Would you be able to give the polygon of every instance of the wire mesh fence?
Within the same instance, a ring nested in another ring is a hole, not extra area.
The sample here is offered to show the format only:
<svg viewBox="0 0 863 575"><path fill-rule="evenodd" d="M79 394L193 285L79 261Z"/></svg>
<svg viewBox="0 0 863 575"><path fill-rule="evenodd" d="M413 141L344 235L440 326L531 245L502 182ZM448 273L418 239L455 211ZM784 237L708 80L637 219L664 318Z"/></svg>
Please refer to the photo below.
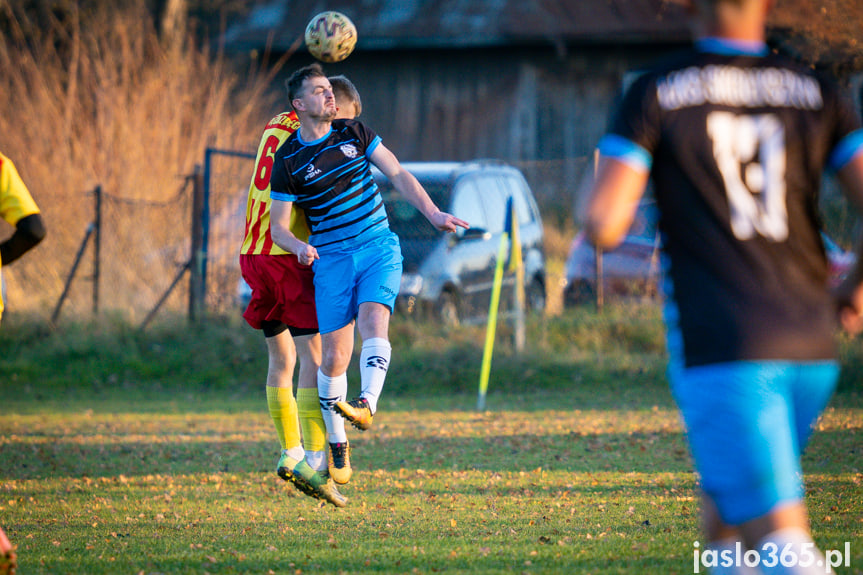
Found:
<svg viewBox="0 0 863 575"><path fill-rule="evenodd" d="M174 195L163 201L130 199L115 191L98 188L78 194L76 214L48 220L49 237L30 254L3 270L8 313L35 313L66 320L86 319L98 314L116 314L134 323L148 322L153 314L183 315L190 311L190 280L183 274L199 265L203 268L203 308L210 314L240 313L242 302L238 255L244 232L246 202L254 155L251 151L208 149L205 154L202 183L206 200L199 223L204 235L201 253L193 253L193 173L180 178ZM570 220L576 185L589 165L587 157L554 161L512 162L525 174L535 194L544 220L549 220L553 227ZM547 284L552 307L560 281L552 268ZM568 239L547 234L546 244L563 243L550 249L564 254ZM482 309L473 315L484 315L488 309Z"/></svg>
<svg viewBox="0 0 863 575"><path fill-rule="evenodd" d="M209 224L206 275L206 307L208 311L218 313L229 313L241 306L240 289L239 251L244 237L246 206L255 153L239 150L222 150L208 149L205 162L204 184L209 200Z"/></svg>
<svg viewBox="0 0 863 575"><path fill-rule="evenodd" d="M12 265L3 267L6 315L20 313L43 315L46 321L54 315L61 321L93 318L95 314L115 314L135 324L146 323L153 314L183 316L191 312L192 270L204 268L202 307L208 314L238 314L242 311L240 274L238 256L244 233L246 203L254 156L250 150L209 150L205 153L203 174L197 184L193 173L177 177L175 192L161 194L162 202L130 198L114 190L103 190L98 198L95 189L78 193L63 211L49 209L47 240ZM593 167L592 158L582 157L556 160L510 162L523 172L535 195L545 227L547 313L557 313L563 308L563 291L567 283L564 264L574 234L573 211L578 185ZM827 231L847 247L856 232L856 218L847 217L851 212L830 179L825 181L822 203ZM193 252L194 218L197 214L204 236L199 254ZM196 215L194 203L195 185L202 187L206 202ZM476 308L469 315L484 316L489 310Z"/></svg>
<svg viewBox="0 0 863 575"><path fill-rule="evenodd" d="M3 268L7 313L33 313L60 319L86 319L98 314L117 314L134 323L143 322L156 310L167 315L185 315L190 309L190 278L182 277L185 272L202 264L205 273L203 307L208 314L232 313L238 306L239 271L238 256L244 230L245 206L253 155L245 152L227 151L208 155L207 203L200 214L193 214L194 176L185 176L174 196L164 201L130 199L98 187L78 195L78 203L90 205L80 210L86 217L62 222L53 217L47 222L49 234L44 243L13 265ZM193 253L193 217L201 218L206 236L202 253Z"/></svg>
<svg viewBox="0 0 863 575"><path fill-rule="evenodd" d="M127 198L99 187L79 195L78 202L92 206L79 211L87 215L65 221L52 218L47 220L48 235L43 243L12 265L3 268L8 313L25 313L75 319L86 318L101 312L120 312L132 321L139 321L156 305L177 272L189 258L192 190L188 177L180 186L174 196L159 202ZM177 291L165 303L165 309L182 310L188 303L185 295Z"/></svg>

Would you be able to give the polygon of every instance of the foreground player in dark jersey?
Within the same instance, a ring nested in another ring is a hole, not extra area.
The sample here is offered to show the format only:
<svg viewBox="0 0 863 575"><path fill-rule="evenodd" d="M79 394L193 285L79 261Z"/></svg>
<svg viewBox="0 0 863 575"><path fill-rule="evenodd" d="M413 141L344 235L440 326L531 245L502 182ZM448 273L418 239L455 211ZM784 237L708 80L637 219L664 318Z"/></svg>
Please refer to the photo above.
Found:
<svg viewBox="0 0 863 575"><path fill-rule="evenodd" d="M332 86L317 63L298 70L287 80L289 97L302 127L277 151L271 182L271 223L274 242L297 255L301 264L314 265L317 317L322 340L322 361L318 376L318 390L330 444L346 442L343 417L362 430L371 425L391 357L388 335L389 320L400 286L402 259L398 238L389 228L386 211L371 172L371 163L378 167L400 193L439 230L453 232L460 226L467 228L469 224L438 209L413 175L407 172L371 129L356 120L335 120L336 110ZM359 397L347 402L347 371L354 344L354 320L363 342L360 358L361 393ZM307 242L296 237L289 229L293 203L303 209L311 231Z"/></svg>
<svg viewBox="0 0 863 575"><path fill-rule="evenodd" d="M700 475L706 534L714 550L734 549L737 541L760 554L763 573L824 573L823 558L812 543L803 496L800 457L812 427L833 393L839 370L834 348L837 301L827 288L828 267L819 233L818 197L823 168L835 168L854 207L863 209L863 131L850 99L809 69L770 53L765 43L765 23L771 0L699 0L691 2L706 33L693 50L639 78L625 96L610 132L600 143L601 162L582 214L589 237L600 247L615 247L628 229L649 176L653 178L664 248L667 339L671 388L683 415L696 468ZM858 329L863 295L859 266L842 289L842 321L851 331ZM788 547L799 560L789 567L773 560Z"/></svg>

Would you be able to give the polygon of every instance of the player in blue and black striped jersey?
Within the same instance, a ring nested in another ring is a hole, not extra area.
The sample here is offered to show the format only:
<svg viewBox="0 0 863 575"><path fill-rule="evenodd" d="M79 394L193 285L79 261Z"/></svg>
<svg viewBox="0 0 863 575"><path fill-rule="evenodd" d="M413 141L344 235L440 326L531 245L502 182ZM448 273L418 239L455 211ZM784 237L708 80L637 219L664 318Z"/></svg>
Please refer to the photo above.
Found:
<svg viewBox="0 0 863 575"><path fill-rule="evenodd" d="M302 127L277 151L271 181L271 232L275 244L297 255L300 263L314 266L317 315L322 341L322 361L318 376L318 390L330 444L346 442L343 417L360 429L370 428L391 356L388 332L389 321L400 286L402 259L398 238L389 228L385 207L371 172L372 163L392 182L395 188L439 230L453 232L459 227L468 228L468 223L438 209L414 176L405 170L372 130L356 120L334 120L336 107L331 84L319 65L315 64L297 70L287 81L288 95ZM360 360L361 390L359 397L348 402L346 373L353 348L354 320L363 342ZM311 232L307 243L292 235L289 224L293 204L303 208Z"/></svg>
<svg viewBox="0 0 863 575"><path fill-rule="evenodd" d="M852 332L859 330L863 299L860 261L838 293L829 293L827 261L819 232L818 197L823 169L835 170L853 206L863 210L863 131L850 98L833 83L801 65L770 52L765 42L765 24L772 0L690 0L707 35L699 39L694 49L640 77L626 93L610 132L599 142L601 160L582 215L588 236L600 247L614 247L626 232L649 177L653 178L663 245L665 313L671 387L684 419L696 469L700 473L705 530L711 547L720 553L735 549L738 542L762 555L761 573L823 573L824 559L812 543L803 496L800 459L813 425L833 393L839 370L833 338L839 309L842 326ZM775 556L789 550L802 560L791 565L776 564ZM735 567L718 565L712 573L731 573Z"/></svg>

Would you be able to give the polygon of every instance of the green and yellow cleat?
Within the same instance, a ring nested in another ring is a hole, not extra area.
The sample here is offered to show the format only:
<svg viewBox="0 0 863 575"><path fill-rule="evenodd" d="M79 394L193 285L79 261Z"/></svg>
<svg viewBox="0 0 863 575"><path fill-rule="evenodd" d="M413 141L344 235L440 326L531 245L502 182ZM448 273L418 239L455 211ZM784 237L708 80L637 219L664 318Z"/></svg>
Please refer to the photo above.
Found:
<svg viewBox="0 0 863 575"><path fill-rule="evenodd" d="M327 472L316 471L309 465L305 459L299 461L291 457L284 451L277 466L277 473L283 480L291 482L301 492L314 498L326 501L337 507L345 507L348 500L338 490L333 480Z"/></svg>
<svg viewBox="0 0 863 575"><path fill-rule="evenodd" d="M334 404L334 409L355 427L360 430L367 430L371 427L373 420L373 416L368 401L363 398L357 398L350 401L339 401Z"/></svg>
<svg viewBox="0 0 863 575"><path fill-rule="evenodd" d="M340 484L345 484L350 481L352 474L352 469L350 461L350 444L346 441L342 443L329 443L328 460L329 473L335 483Z"/></svg>

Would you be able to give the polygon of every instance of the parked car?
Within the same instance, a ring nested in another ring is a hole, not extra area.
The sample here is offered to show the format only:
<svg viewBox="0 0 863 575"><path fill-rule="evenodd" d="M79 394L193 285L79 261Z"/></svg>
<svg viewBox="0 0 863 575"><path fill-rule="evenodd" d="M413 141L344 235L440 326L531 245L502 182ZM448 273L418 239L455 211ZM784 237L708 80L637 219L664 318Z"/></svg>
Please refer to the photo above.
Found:
<svg viewBox="0 0 863 575"><path fill-rule="evenodd" d="M659 255L660 243L656 220L657 215L655 203L651 200L645 200L639 205L631 228L617 249L602 251L602 269L604 294L634 296L641 295L651 297L656 295L659 276ZM589 242L584 232L580 231L573 240L565 266L564 306L570 306L596 300L596 248Z"/></svg>
<svg viewBox="0 0 863 575"><path fill-rule="evenodd" d="M611 296L635 296L654 297L658 295L661 272L659 258L661 244L657 226L657 213L655 203L651 200L645 200L639 206L632 226L617 249L602 251L602 268L604 293ZM573 240L565 267L564 305L569 306L596 300L596 251L581 231ZM827 234L822 232L822 237L830 269L830 285L835 286L842 280L854 264L855 255L841 248Z"/></svg>
<svg viewBox="0 0 863 575"><path fill-rule="evenodd" d="M404 269L397 308L400 312L435 317L450 326L470 318L485 317L488 311L501 235L504 231L508 201L512 197L518 219L524 266L526 305L530 310L541 311L545 309L545 259L543 245L543 226L533 193L522 173L516 168L502 162L485 160L464 162L436 162L402 163L416 177L439 208L467 221L472 227L468 230L460 229L454 234L438 231L392 187L391 183L377 170L374 175L381 190L392 230L399 236L404 260ZM515 274L505 274L500 302L502 310L511 307Z"/></svg>
<svg viewBox="0 0 863 575"><path fill-rule="evenodd" d="M485 316L488 311L500 239L504 229L508 199L512 196L518 217L524 265L526 308L538 312L543 311L546 303L543 229L540 214L529 186L519 169L501 162L484 160L471 162L402 162L403 166L416 176L438 207L470 223L472 228L452 234L437 231L419 212L396 192L385 176L373 167L374 176L383 196L391 228L400 238L404 267L399 296L396 303L397 312L438 319L447 325L456 325L466 319ZM508 308L513 299L514 274L505 274L501 294L501 309ZM238 281L237 302L245 309L251 296L251 290L241 276Z"/></svg>

